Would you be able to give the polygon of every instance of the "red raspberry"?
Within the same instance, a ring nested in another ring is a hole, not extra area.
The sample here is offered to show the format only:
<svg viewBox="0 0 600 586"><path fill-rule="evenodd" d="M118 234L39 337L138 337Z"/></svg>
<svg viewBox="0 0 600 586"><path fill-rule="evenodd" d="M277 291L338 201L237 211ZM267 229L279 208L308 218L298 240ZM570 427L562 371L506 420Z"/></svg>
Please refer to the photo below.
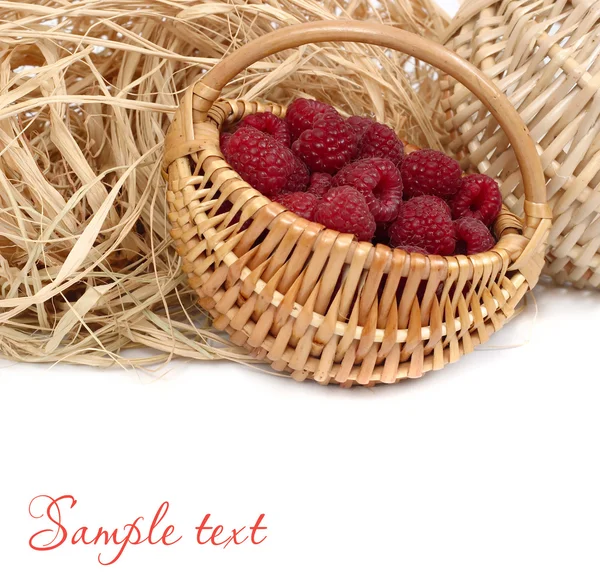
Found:
<svg viewBox="0 0 600 586"><path fill-rule="evenodd" d="M494 238L484 223L477 219L468 217L462 218L454 222L455 229L457 240L455 254L466 254L470 255L490 250L496 243Z"/></svg>
<svg viewBox="0 0 600 586"><path fill-rule="evenodd" d="M488 176L480 174L475 174L467 176L463 179L461 187L453 198L451 204L454 218L458 219L467 217L471 217L480 220L487 226L491 225L497 217L501 210L502 206L502 196L497 183L494 179Z"/></svg>
<svg viewBox="0 0 600 586"><path fill-rule="evenodd" d="M361 159L366 158L377 157L389 159L396 165L400 165L404 157L404 146L397 136L393 129L383 124L374 122L365 129L360 141L357 158Z"/></svg>
<svg viewBox="0 0 600 586"><path fill-rule="evenodd" d="M370 241L375 233L376 224L364 198L357 190L348 186L331 188L318 203L315 215L315 221L322 224L328 228L355 235L359 240Z"/></svg>
<svg viewBox="0 0 600 586"><path fill-rule="evenodd" d="M441 152L429 149L413 151L405 159L401 167L401 172L404 188L404 195L406 199L422 195L432 195L446 199L453 195L459 190L461 183L461 170L458 162Z"/></svg>
<svg viewBox="0 0 600 586"><path fill-rule="evenodd" d="M304 131L292 146L293 152L306 163L312 171L335 173L349 162L355 153L357 142L356 135L353 130L336 112L335 114L324 114L317 117L312 128Z"/></svg>
<svg viewBox="0 0 600 586"><path fill-rule="evenodd" d="M291 145L290 132L286 123L285 120L282 119L269 112L261 112L263 113L252 114L245 117L241 122L240 127L251 126L262 132L271 136L283 144L288 147Z"/></svg>
<svg viewBox="0 0 600 586"><path fill-rule="evenodd" d="M232 135L231 133L222 133L220 136L220 149L224 156L226 156L228 144L230 139L231 139Z"/></svg>
<svg viewBox="0 0 600 586"><path fill-rule="evenodd" d="M311 100L302 98L298 98L292 102L288 108L285 117L291 136L292 142L296 140L305 130L312 128L316 117L321 114L328 113L338 113L332 106L315 100Z"/></svg>
<svg viewBox="0 0 600 586"><path fill-rule="evenodd" d="M346 120L354 129L360 141L368 127L375 123L375 120L364 116L351 116Z"/></svg>
<svg viewBox="0 0 600 586"><path fill-rule="evenodd" d="M306 189L310 179L310 174L308 169L304 162L294 155L294 167L283 190L286 191L292 192L303 191Z"/></svg>
<svg viewBox="0 0 600 586"><path fill-rule="evenodd" d="M376 222L390 223L397 218L402 198L402 182L399 170L390 159L376 158L359 160L346 166L336 174L333 180L333 186L349 185L355 188L364 196Z"/></svg>
<svg viewBox="0 0 600 586"><path fill-rule="evenodd" d="M313 194L308 192L292 192L284 195L278 198L277 202L284 206L289 210L306 219L311 221L313 220L318 201L317 197Z"/></svg>
<svg viewBox="0 0 600 586"><path fill-rule="evenodd" d="M449 206L442 200L434 196L427 195L414 198L402 204L397 221L390 228L390 240L393 247L403 248L407 245L420 247L424 249L430 254L449 255L453 254L455 246L455 232Z"/></svg>
<svg viewBox="0 0 600 586"><path fill-rule="evenodd" d="M270 136L263 133L250 126L238 129L228 141L226 157L230 165L253 187L265 195L271 197L278 194L286 184L295 167L293 152Z"/></svg>
<svg viewBox="0 0 600 586"><path fill-rule="evenodd" d="M332 184L332 177L329 173L324 173L316 172L311 174L309 186L307 190L308 191L316 195L319 199L323 197L327 191L331 188Z"/></svg>

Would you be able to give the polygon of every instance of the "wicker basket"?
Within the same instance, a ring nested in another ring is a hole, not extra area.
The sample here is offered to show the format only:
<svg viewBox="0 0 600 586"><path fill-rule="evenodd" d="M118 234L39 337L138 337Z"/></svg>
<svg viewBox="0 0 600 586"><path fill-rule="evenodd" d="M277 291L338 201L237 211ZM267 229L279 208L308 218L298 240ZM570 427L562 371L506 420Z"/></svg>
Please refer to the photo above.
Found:
<svg viewBox="0 0 600 586"><path fill-rule="evenodd" d="M549 238L548 261L544 271L561 283L570 282L579 287L600 287L600 64L597 58L600 33L600 14L598 2L554 0L481 0L464 4L446 32L445 45L481 69L506 94L520 113L538 146L547 180L547 197L554 214L554 222ZM520 187L516 160L497 124L468 90L459 84L451 84L451 94L445 105L449 118L449 128L460 130L461 136L451 145L455 152L467 147L470 161L483 172L501 176L505 189L505 202L514 213L521 214L523 210L523 191Z"/></svg>
<svg viewBox="0 0 600 586"><path fill-rule="evenodd" d="M164 169L168 176L168 198L173 237L192 288L197 291L201 305L213 315L215 327L227 331L235 343L254 350L255 355L297 379L312 378L322 383L357 384L390 383L444 367L486 340L513 314L516 304L537 281L542 268L545 243L550 226L541 165L534 146L516 111L491 83L473 67L436 43L392 27L362 22L342 21L308 23L290 26L252 42L221 61L187 91L166 139ZM284 115L284 106L240 101L218 101L222 88L249 65L281 50L321 41L367 42L408 53L458 78L491 108L513 145L521 165L526 202L524 223L505 209L494 227L500 239L493 251L467 257L424 256L358 241L351 235L339 233L296 216L250 187L224 160L219 148L219 133L223 124L260 110ZM227 200L234 206L227 213L216 213Z"/></svg>

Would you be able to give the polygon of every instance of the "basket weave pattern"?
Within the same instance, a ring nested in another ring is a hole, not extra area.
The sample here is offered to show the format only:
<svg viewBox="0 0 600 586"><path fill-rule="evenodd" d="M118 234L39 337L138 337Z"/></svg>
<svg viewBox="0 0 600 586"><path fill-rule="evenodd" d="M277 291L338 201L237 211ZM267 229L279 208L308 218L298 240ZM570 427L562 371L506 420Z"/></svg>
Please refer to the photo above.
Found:
<svg viewBox="0 0 600 586"><path fill-rule="evenodd" d="M494 227L501 240L491 252L471 256L444 257L413 254L363 242L298 217L253 189L226 163L219 148L219 131L225 125L257 111L270 111L280 116L286 112L280 105L218 99L220 87L242 66L237 63L218 83L206 76L188 90L167 137L164 165L168 175L168 197L172 234L191 286L198 293L200 304L212 314L215 326L229 333L233 342L253 349L257 357L270 361L274 369L290 372L298 381L308 377L325 384L371 384L421 376L426 371L440 369L487 340L514 312L516 305L539 277L549 221L545 203L531 200L526 224L505 209ZM355 25L359 27L387 32L388 27ZM299 25L328 31L331 26ZM224 202L231 202L232 208L222 213ZM346 40L347 33L339 33L335 40ZM544 187L537 182L537 198Z"/></svg>
<svg viewBox="0 0 600 586"><path fill-rule="evenodd" d="M600 14L597 2L580 1L480 0L464 4L447 30L445 45L481 69L509 98L521 115L538 147L547 181L547 199L555 215L549 238L548 262L544 271L561 283L570 282L579 287L600 287L600 62L598 58ZM481 172L500 177L504 186L505 202L514 213L522 214L524 201L516 160L496 122L478 100L461 84L450 81L448 88L450 94L444 105L448 118L447 128L458 132L450 149L467 155L467 162L478 167Z"/></svg>

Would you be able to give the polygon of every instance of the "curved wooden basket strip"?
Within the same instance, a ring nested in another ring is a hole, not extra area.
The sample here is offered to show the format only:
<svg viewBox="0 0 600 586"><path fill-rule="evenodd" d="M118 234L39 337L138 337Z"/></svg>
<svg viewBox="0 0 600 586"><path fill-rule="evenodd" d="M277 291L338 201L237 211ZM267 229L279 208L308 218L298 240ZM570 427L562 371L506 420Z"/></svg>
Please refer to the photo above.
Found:
<svg viewBox="0 0 600 586"><path fill-rule="evenodd" d="M191 285L198 293L200 304L212 314L215 326L228 332L235 343L253 349L255 355L271 362L274 369L290 372L298 381L308 377L325 384L332 382L346 385L391 382L441 368L488 339L513 313L517 303L539 278L550 220L545 198L543 176L535 148L514 109L477 70L437 44L389 26L350 21L298 24L270 34L227 57L188 90L167 136L164 163L168 179L168 198L173 237ZM285 108L281 105L218 99L223 86L248 65L280 50L318 41L369 42L409 53L453 75L472 88L493 111L511 139L522 165L524 189L527 195L527 214L523 222L505 209L494 227L500 239L493 251L472 256L443 257L412 254L364 242L296 216L250 187L225 161L219 148L219 129L259 110L284 116Z"/></svg>
<svg viewBox="0 0 600 586"><path fill-rule="evenodd" d="M600 62L598 58L600 29L600 13L597 2L580 1L480 0L464 4L448 29L445 45L481 69L509 98L521 115L538 147L546 178L547 197L554 214L554 223L549 236L548 262L544 270L561 283L570 282L579 287L600 287ZM518 216L524 212L524 192L519 183L518 164L504 134L479 100L462 85L451 80L448 84L449 94L444 106L448 116L448 130L458 132L450 146L454 152L463 152L471 164L503 181L505 202Z"/></svg>

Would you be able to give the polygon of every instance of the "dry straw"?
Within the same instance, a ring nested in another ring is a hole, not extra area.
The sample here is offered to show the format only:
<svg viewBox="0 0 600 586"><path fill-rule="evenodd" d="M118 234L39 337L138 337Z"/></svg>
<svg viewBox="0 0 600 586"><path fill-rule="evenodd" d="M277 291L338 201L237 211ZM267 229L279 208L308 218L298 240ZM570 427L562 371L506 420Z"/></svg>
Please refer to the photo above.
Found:
<svg viewBox="0 0 600 586"><path fill-rule="evenodd" d="M171 246L160 166L164 134L185 88L229 51L275 28L308 20L343 18L371 19L394 24L423 35L441 31L445 21L428 0L338 1L295 0L200 2L196 0L105 0L16 2L2 0L0 12L0 354L11 359L34 362L67 362L100 366L119 364L146 366L177 356L205 360L223 358L252 361L245 351L232 346L225 336L213 330L184 281L179 258ZM433 108L438 98L435 75L429 67L396 53L371 48L367 54L333 44L288 51L283 58L262 59L227 87L224 97L251 99L259 95L283 104L300 95L334 100L345 113L371 113L404 130L406 138L420 145L439 146Z"/></svg>

